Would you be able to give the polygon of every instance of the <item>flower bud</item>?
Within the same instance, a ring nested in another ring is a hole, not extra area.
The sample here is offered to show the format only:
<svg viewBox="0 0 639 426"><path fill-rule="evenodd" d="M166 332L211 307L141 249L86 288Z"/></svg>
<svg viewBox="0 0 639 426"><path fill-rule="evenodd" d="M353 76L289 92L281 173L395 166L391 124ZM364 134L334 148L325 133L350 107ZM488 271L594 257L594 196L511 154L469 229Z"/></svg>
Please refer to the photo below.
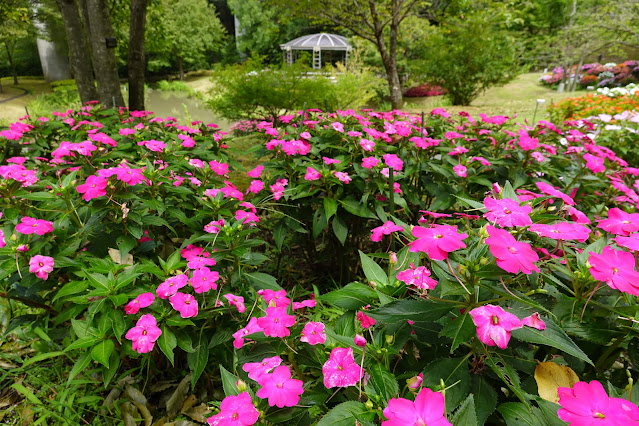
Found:
<svg viewBox="0 0 639 426"><path fill-rule="evenodd" d="M421 385L423 381L423 373L420 373L419 375L411 377L411 378L406 380L407 385L409 389L415 390L419 388Z"/></svg>
<svg viewBox="0 0 639 426"><path fill-rule="evenodd" d="M489 259L485 257L481 257L483 258L480 258L479 264L483 266L487 265L489 261Z"/></svg>
<svg viewBox="0 0 639 426"><path fill-rule="evenodd" d="M484 239L489 237L489 235L487 231L486 226L484 226L480 228L479 233L480 238Z"/></svg>
<svg viewBox="0 0 639 426"><path fill-rule="evenodd" d="M385 338L386 343L389 345L391 345L394 341L394 336L392 335L386 335Z"/></svg>
<svg viewBox="0 0 639 426"><path fill-rule="evenodd" d="M395 252L390 252L389 256L389 260L391 264L392 265L398 264L397 263L398 261L397 256Z"/></svg>
<svg viewBox="0 0 639 426"><path fill-rule="evenodd" d="M240 379L235 382L236 386L239 392L243 392L246 391L247 387L247 384L242 380Z"/></svg>
<svg viewBox="0 0 639 426"><path fill-rule="evenodd" d="M365 347L366 343L366 339L362 336L358 334L357 334L354 339L354 342L356 346L361 347Z"/></svg>
<svg viewBox="0 0 639 426"><path fill-rule="evenodd" d="M11 235L10 240L13 241L17 241L17 236L15 233Z"/></svg>
<svg viewBox="0 0 639 426"><path fill-rule="evenodd" d="M374 404L369 398L365 404L365 405L368 410L372 410L374 406Z"/></svg>
<svg viewBox="0 0 639 426"><path fill-rule="evenodd" d="M22 244L17 247L17 251L20 252L28 252L29 250L29 249L28 245Z"/></svg>
<svg viewBox="0 0 639 426"><path fill-rule="evenodd" d="M502 190L500 186L496 181L494 184L493 182L492 188L495 193L496 194L497 194L501 193L501 189Z"/></svg>

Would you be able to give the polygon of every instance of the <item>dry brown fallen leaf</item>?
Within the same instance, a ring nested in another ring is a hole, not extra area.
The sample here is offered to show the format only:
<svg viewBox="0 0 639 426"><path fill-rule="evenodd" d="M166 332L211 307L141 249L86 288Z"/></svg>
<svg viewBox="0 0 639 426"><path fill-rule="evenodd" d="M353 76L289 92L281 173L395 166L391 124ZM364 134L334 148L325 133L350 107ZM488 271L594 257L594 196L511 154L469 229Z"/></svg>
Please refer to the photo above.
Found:
<svg viewBox="0 0 639 426"><path fill-rule="evenodd" d="M571 368L557 364L553 362L540 362L535 369L534 377L537 383L539 396L544 399L558 404L559 398L557 391L558 387L565 387L572 388L574 384L579 381L577 374Z"/></svg>

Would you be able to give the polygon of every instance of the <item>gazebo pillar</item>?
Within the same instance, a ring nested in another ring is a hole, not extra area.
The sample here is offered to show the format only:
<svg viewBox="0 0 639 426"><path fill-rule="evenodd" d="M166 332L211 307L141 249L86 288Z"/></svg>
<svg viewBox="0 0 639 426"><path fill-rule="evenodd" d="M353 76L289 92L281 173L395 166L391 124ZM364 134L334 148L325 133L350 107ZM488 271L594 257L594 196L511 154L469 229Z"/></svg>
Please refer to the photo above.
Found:
<svg viewBox="0 0 639 426"><path fill-rule="evenodd" d="M321 48L317 46L313 46L313 69L321 69Z"/></svg>

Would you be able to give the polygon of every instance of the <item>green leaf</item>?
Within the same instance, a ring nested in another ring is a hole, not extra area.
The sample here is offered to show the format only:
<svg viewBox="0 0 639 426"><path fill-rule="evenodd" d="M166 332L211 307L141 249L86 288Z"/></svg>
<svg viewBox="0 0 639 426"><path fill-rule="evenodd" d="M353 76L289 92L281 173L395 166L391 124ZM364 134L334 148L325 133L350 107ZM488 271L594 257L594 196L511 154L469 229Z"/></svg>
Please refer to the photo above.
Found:
<svg viewBox="0 0 639 426"><path fill-rule="evenodd" d="M528 408L525 404L518 402L502 403L497 409L502 415L508 426L522 426L526 425L535 426L539 426L539 422L536 422Z"/></svg>
<svg viewBox="0 0 639 426"><path fill-rule="evenodd" d="M483 425L491 414L494 412L497 402L497 393L490 385L487 380L481 376L473 375L471 387L471 391L475 397L475 407L478 423Z"/></svg>
<svg viewBox="0 0 639 426"><path fill-rule="evenodd" d="M224 392L226 396L238 395L240 392L236 385L237 377L228 371L220 364L220 371Z"/></svg>
<svg viewBox="0 0 639 426"><path fill-rule="evenodd" d="M364 273L367 279L383 286L388 285L388 277L386 273L377 263L364 253L360 250L359 253Z"/></svg>
<svg viewBox="0 0 639 426"><path fill-rule="evenodd" d="M432 362L426 366L423 372L423 386L438 390L442 381L447 388L445 401L446 405L446 409L449 413L454 409L468 396L470 389L470 376L466 358L455 358L451 359L442 359Z"/></svg>
<svg viewBox="0 0 639 426"><path fill-rule="evenodd" d="M480 209L485 210L485 206L483 204L473 200L463 197L455 195L455 196L458 200L464 204L465 204L474 209Z"/></svg>
<svg viewBox="0 0 639 426"><path fill-rule="evenodd" d="M94 273L86 273L86 275L88 279L91 286L97 289L107 289L108 291L109 287L108 278L102 274Z"/></svg>
<svg viewBox="0 0 639 426"><path fill-rule="evenodd" d="M449 321L444 327L440 333L440 335L454 339L451 345L450 353L452 354L457 347L462 343L468 342L475 336L476 328L467 310L462 316Z"/></svg>
<svg viewBox="0 0 639 426"><path fill-rule="evenodd" d="M452 424L455 426L478 426L478 421L475 410L475 406L473 394L470 394L464 401L459 408L455 414L452 419Z"/></svg>
<svg viewBox="0 0 639 426"><path fill-rule="evenodd" d="M25 367L29 365L43 360L48 359L62 355L66 352L62 351L54 351L56 352L43 353L39 354L27 359L23 362L22 367Z"/></svg>
<svg viewBox="0 0 639 426"><path fill-rule="evenodd" d="M85 291L88 287L89 283L85 281L74 281L66 283L62 286L53 299L53 302L65 296L76 294Z"/></svg>
<svg viewBox="0 0 639 426"><path fill-rule="evenodd" d="M285 238L288 231L284 220L280 220L274 228L273 233L273 237L277 248L281 253L283 243Z"/></svg>
<svg viewBox="0 0 639 426"><path fill-rule="evenodd" d="M73 342L65 348L65 351L69 351L71 350L84 348L95 345L96 343L100 341L100 338L93 336L86 336L88 337L81 338Z"/></svg>
<svg viewBox="0 0 639 426"><path fill-rule="evenodd" d="M324 211L323 207L315 211L313 219L313 227L312 225L313 233L313 238L316 239L323 230L327 227L328 223L328 219Z"/></svg>
<svg viewBox="0 0 639 426"><path fill-rule="evenodd" d="M376 219L377 217L366 205L352 198L347 198L343 200L339 200L339 202L344 208L348 212L356 216L367 218Z"/></svg>
<svg viewBox="0 0 639 426"><path fill-rule="evenodd" d="M546 326L546 330L539 330L529 327L524 327L511 332L513 337L521 341L530 343L547 345L558 349L566 353L589 363L594 366L593 362L589 358L570 338L569 336L550 319L544 318Z"/></svg>
<svg viewBox="0 0 639 426"><path fill-rule="evenodd" d="M368 311L367 315L375 319L386 323L405 322L409 320L414 321L426 322L438 320L455 308L452 304L440 304L424 300L415 300L405 299L391 302L373 310Z"/></svg>
<svg viewBox="0 0 639 426"><path fill-rule="evenodd" d="M388 400L392 398L399 393L399 389L397 381L392 373L385 368L382 364L376 363L366 370L370 375L370 379L366 387L366 392L368 396L376 395L380 396L387 405Z"/></svg>
<svg viewBox="0 0 639 426"><path fill-rule="evenodd" d="M109 367L103 369L103 382L105 388L107 388L110 382L117 372L120 364L120 357L117 351L114 351L111 355L109 362Z"/></svg>
<svg viewBox="0 0 639 426"><path fill-rule="evenodd" d="M17 196L22 199L32 200L37 201L44 201L56 199L61 198L54 194L46 192L37 192L35 193L26 193L18 195Z"/></svg>
<svg viewBox="0 0 639 426"><path fill-rule="evenodd" d="M132 249L137 246L137 239L130 235L121 236L116 239L117 248L119 249L122 260L130 251Z"/></svg>
<svg viewBox="0 0 639 426"><path fill-rule="evenodd" d="M330 292L323 295L318 298L320 300L341 308L352 310L358 309L373 302L377 297L377 295L373 289L361 283L351 283L340 289Z"/></svg>
<svg viewBox="0 0 639 426"><path fill-rule="evenodd" d="M203 372L206 366L208 361L209 353L208 345L205 341L201 341L196 351L188 354L187 358L187 362L190 369L192 373L191 382L191 388L194 389L197 382L199 378Z"/></svg>
<svg viewBox="0 0 639 426"><path fill-rule="evenodd" d="M348 229L346 223L338 216L334 216L332 223L332 228L335 235L340 242L342 246L345 245L346 240L348 233Z"/></svg>
<svg viewBox="0 0 639 426"><path fill-rule="evenodd" d="M372 421L374 416L374 412L369 411L363 403L355 401L347 401L338 405L332 409L318 422L316 426L354 426L358 417L360 417L368 421Z"/></svg>
<svg viewBox="0 0 639 426"><path fill-rule="evenodd" d="M506 181L502 190L501 194L503 198L509 198L518 202L519 202L519 200L515 191L509 181Z"/></svg>
<svg viewBox="0 0 639 426"><path fill-rule="evenodd" d="M282 288L277 282L276 278L268 274L259 272L247 273L249 272L244 272L243 274L248 280L251 285L257 289L281 290Z"/></svg>
<svg viewBox="0 0 639 426"><path fill-rule="evenodd" d="M159 346L162 351L167 357L174 367L174 350L177 345L177 339L172 331L164 324L162 327L162 333L159 337L157 341Z"/></svg>
<svg viewBox="0 0 639 426"><path fill-rule="evenodd" d="M328 197L324 197L323 201L325 216L326 214L326 219L328 220L337 212L338 204L337 206L337 201L333 198Z"/></svg>
<svg viewBox="0 0 639 426"><path fill-rule="evenodd" d="M33 404L40 405L42 405L42 403L31 391L21 384L19 383L14 383L10 386L24 396L25 398Z"/></svg>
<svg viewBox="0 0 639 426"><path fill-rule="evenodd" d="M108 368L109 366L109 359L113 350L115 346L113 340L107 339L97 344L91 351L91 358L96 361Z"/></svg>

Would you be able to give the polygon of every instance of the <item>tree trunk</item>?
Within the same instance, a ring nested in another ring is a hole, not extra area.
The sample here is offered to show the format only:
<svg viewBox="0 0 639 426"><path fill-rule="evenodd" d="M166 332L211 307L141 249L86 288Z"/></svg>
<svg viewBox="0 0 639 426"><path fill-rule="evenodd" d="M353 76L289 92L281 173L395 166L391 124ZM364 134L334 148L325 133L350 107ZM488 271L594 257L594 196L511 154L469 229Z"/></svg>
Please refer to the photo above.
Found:
<svg viewBox="0 0 639 426"><path fill-rule="evenodd" d="M96 73L96 77L98 84L98 93L100 102L109 107L115 107L124 106L117 69L115 53L115 49L106 47L106 39L114 37L109 12L105 0L86 0L87 13L90 32L90 37L93 62L96 70L100 71Z"/></svg>
<svg viewBox="0 0 639 426"><path fill-rule="evenodd" d="M180 81L184 81L185 79L185 75L183 65L183 58L180 56L177 57L179 72L179 77Z"/></svg>
<svg viewBox="0 0 639 426"><path fill-rule="evenodd" d="M393 109L400 109L403 105L403 101L397 66L396 56L397 40L397 31L400 23L394 17L391 26L391 34L389 48L387 49L384 37L384 32L376 11L374 2L369 2L375 30L375 41L381 56L386 73L387 82L389 86L390 98Z"/></svg>
<svg viewBox="0 0 639 426"><path fill-rule="evenodd" d="M145 110L144 100L145 92L144 86L145 68L145 29L147 0L132 0L130 14L130 37L128 57L129 104L130 110Z"/></svg>
<svg viewBox="0 0 639 426"><path fill-rule="evenodd" d="M17 71L16 70L11 53L11 50L7 41L5 41L4 44L6 51L8 59L10 65L10 69L13 77L14 82L13 84L15 85L19 84L18 81Z"/></svg>
<svg viewBox="0 0 639 426"><path fill-rule="evenodd" d="M580 71L584 60L582 56L579 60L577 67L575 71L575 77L570 86L570 92L574 92L578 83L579 71Z"/></svg>
<svg viewBox="0 0 639 426"><path fill-rule="evenodd" d="M74 0L56 0L59 9L64 23L65 30L69 52L69 58L71 67L78 89L81 101L84 103L91 101L98 100L98 94L95 85L90 57L77 5Z"/></svg>

